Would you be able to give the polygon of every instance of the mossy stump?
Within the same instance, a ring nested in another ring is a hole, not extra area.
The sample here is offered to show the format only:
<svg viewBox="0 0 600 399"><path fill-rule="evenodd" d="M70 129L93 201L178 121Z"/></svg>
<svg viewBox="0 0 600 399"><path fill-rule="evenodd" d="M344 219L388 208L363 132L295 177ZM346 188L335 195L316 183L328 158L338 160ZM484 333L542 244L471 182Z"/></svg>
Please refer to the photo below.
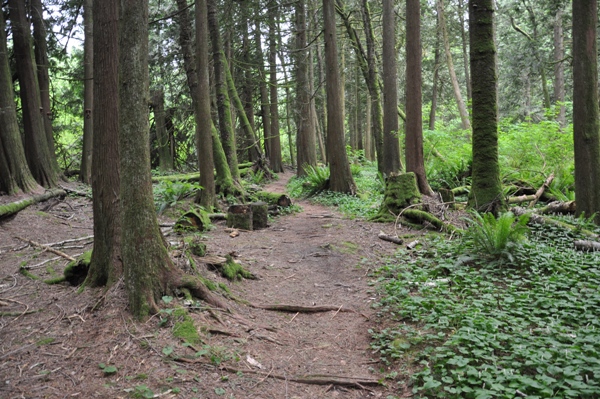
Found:
<svg viewBox="0 0 600 399"><path fill-rule="evenodd" d="M416 175L412 172L400 174L392 174L386 179L384 197L382 204L378 213L373 219L374 221L385 222L391 222L395 221L396 215L400 214L407 207L421 202L421 195L417 183Z"/></svg>
<svg viewBox="0 0 600 399"><path fill-rule="evenodd" d="M257 230L266 228L268 223L268 204L262 201L258 201L250 204L252 209L253 229Z"/></svg>
<svg viewBox="0 0 600 399"><path fill-rule="evenodd" d="M91 250L84 253L78 257L76 261L72 261L68 263L63 272L65 280L69 282L72 286L77 286L83 283L87 276L91 260L92 251Z"/></svg>
<svg viewBox="0 0 600 399"><path fill-rule="evenodd" d="M199 231L201 232L209 230L211 225L210 220L208 213L202 210L191 210L182 215L177 221L174 226L175 230L180 231Z"/></svg>
<svg viewBox="0 0 600 399"><path fill-rule="evenodd" d="M230 227L249 231L253 230L253 215L252 206L250 205L238 204L240 205L232 205L228 208L227 217L227 227Z"/></svg>
<svg viewBox="0 0 600 399"><path fill-rule="evenodd" d="M441 188L439 191L441 198L442 202L448 205L450 209L454 209L455 196L452 190L448 189Z"/></svg>

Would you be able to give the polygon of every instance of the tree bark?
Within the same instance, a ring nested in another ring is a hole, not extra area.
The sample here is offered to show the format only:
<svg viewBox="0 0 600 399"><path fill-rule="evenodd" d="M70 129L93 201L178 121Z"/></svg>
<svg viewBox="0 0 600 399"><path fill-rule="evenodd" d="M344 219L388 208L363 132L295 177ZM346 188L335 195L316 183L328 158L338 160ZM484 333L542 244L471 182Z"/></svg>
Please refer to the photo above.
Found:
<svg viewBox="0 0 600 399"><path fill-rule="evenodd" d="M497 213L504 209L505 205L500 178L500 171L498 157L498 129L497 122L498 116L497 97L496 52L494 37L494 0L470 0L469 5L470 51L471 71L476 78L472 81L473 98L472 104L473 128L472 151L473 155L472 174L472 188L468 199L469 206L479 211Z"/></svg>
<svg viewBox="0 0 600 399"><path fill-rule="evenodd" d="M39 184L46 187L54 187L58 181L57 172L53 166L52 154L49 149L43 118L40 112L42 108L37 78L32 58L31 35L25 11L25 3L20 0L9 0L10 16L12 24L14 50L20 86L20 94L23 111L25 153L31 173Z"/></svg>
<svg viewBox="0 0 600 399"><path fill-rule="evenodd" d="M431 107L429 115L429 120L428 127L431 131L435 130L436 118L437 105L439 86L441 86L441 83L439 79L440 59L440 42L439 21L439 17L436 21L436 38L435 45L434 62L434 66L432 86L432 92Z"/></svg>
<svg viewBox="0 0 600 399"><path fill-rule="evenodd" d="M281 145L279 121L278 85L276 57L277 53L276 20L276 15L278 11L277 1L270 0L268 4L269 34L269 72L271 128L268 139L269 143L269 155L270 167L275 173L279 173L283 172L283 166L281 150Z"/></svg>
<svg viewBox="0 0 600 399"><path fill-rule="evenodd" d="M393 6L393 0L383 0L383 10L382 14L383 22L383 105L384 109L383 116L383 172L387 175L399 172L402 168L400 157L398 130L399 130L397 106L398 107L397 73L396 52L396 43L395 22ZM407 14L407 21L411 17ZM421 100L419 100L419 109Z"/></svg>
<svg viewBox="0 0 600 399"><path fill-rule="evenodd" d="M448 68L458 108L462 123L462 130L471 130L471 125L468 112L462 96L455 70L451 54L449 40L445 21L443 0L437 0L437 9L440 29L442 33L442 35ZM472 68L471 69L474 76L475 74Z"/></svg>
<svg viewBox="0 0 600 399"><path fill-rule="evenodd" d="M554 23L554 86L554 99L555 103L558 107L557 120L561 128L566 126L566 108L564 103L565 99L564 70L564 52L562 20L563 10L561 9L556 12Z"/></svg>
<svg viewBox="0 0 600 399"><path fill-rule="evenodd" d="M161 88L152 92L151 102L154 114L154 118L159 160L159 170L164 172L173 170L173 160L170 149L171 149L170 139L167 132L164 102L164 92Z"/></svg>
<svg viewBox="0 0 600 399"><path fill-rule="evenodd" d="M93 0L85 0L83 5L84 9L84 114L83 145L81 162L79 179L86 184L91 184L91 173L93 145L93 117L92 113L93 107L93 15Z"/></svg>
<svg viewBox="0 0 600 399"><path fill-rule="evenodd" d="M0 93L0 161L0 189L10 195L17 194L21 191L29 192L40 188L33 177L28 166L22 141L20 135L14 98L13 86L9 64L6 36L6 28L3 13L0 17L0 87L4 88Z"/></svg>
<svg viewBox="0 0 600 399"><path fill-rule="evenodd" d="M462 48L463 62L464 68L466 89L467 95L467 102L471 102L472 96L471 80L470 76L469 65L469 55L467 47L468 41L467 35L465 31L464 6L464 0L458 0L458 17L460 25L461 40Z"/></svg>
<svg viewBox="0 0 600 399"><path fill-rule="evenodd" d="M433 193L427 181L424 164L423 145L422 110L422 87L421 58L422 54L420 28L420 5L419 0L406 0L406 55L407 59L406 70L406 122L405 145L406 171L415 173L419 190L423 195L432 195ZM398 106L394 109L397 121L398 117Z"/></svg>
<svg viewBox="0 0 600 399"><path fill-rule="evenodd" d="M587 217L596 214L595 221L600 224L600 132L598 104L597 40L597 0L573 0L572 8L573 28L573 119L575 166L575 192L577 204L577 215L583 214Z"/></svg>
<svg viewBox="0 0 600 399"><path fill-rule="evenodd" d="M307 33L305 0L299 0L295 2L296 30L296 49L295 53L296 73L296 107L295 118L297 122L297 135L296 139L297 157L297 176L306 176L305 166L316 166L317 162L316 151L316 143L315 128L312 108L314 101L311 97L311 91L309 81L309 75L308 64L311 60L309 58L309 52L306 46L306 39Z"/></svg>
<svg viewBox="0 0 600 399"><path fill-rule="evenodd" d="M121 204L119 195L120 187L119 144L118 71L119 0L93 0L94 25L93 34L94 46L93 69L96 73L93 82L93 107L91 114L96 134L93 135L92 171L91 182L93 197L94 236L95 241L86 283L91 286L111 286L123 276L123 269L121 259Z"/></svg>
<svg viewBox="0 0 600 399"><path fill-rule="evenodd" d="M330 191L354 194L357 190L350 169L346 153L344 137L344 119L340 86L340 79L338 65L338 59L334 0L323 0L323 9L325 37L325 52L327 72L326 79L327 105L327 142L326 147L330 170Z"/></svg>

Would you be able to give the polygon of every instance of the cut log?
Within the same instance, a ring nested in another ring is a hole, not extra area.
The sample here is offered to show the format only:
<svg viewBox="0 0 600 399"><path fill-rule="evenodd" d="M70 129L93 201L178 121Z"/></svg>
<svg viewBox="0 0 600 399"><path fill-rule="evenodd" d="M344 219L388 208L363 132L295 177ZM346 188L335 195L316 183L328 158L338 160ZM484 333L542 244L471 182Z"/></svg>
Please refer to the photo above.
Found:
<svg viewBox="0 0 600 399"><path fill-rule="evenodd" d="M240 205L232 205L228 208L227 217L227 227L231 227L250 231L253 230L253 216L252 209L251 205L238 204Z"/></svg>
<svg viewBox="0 0 600 399"><path fill-rule="evenodd" d="M268 204L262 201L258 201L250 204L252 210L253 228L254 230L263 229L268 226Z"/></svg>
<svg viewBox="0 0 600 399"><path fill-rule="evenodd" d="M5 220L31 205L41 202L45 201L51 198L61 196L66 196L66 192L64 190L52 189L54 190L49 190L42 194L30 197L11 203L0 205L0 222Z"/></svg>
<svg viewBox="0 0 600 399"><path fill-rule="evenodd" d="M575 242L574 240L574 245L577 250L590 252L593 251L600 251L600 242L595 241L581 240L576 240Z"/></svg>
<svg viewBox="0 0 600 399"><path fill-rule="evenodd" d="M391 236L386 234L382 231L380 231L378 235L378 238L382 240L394 243L399 245L403 244L403 240L398 237L394 236Z"/></svg>

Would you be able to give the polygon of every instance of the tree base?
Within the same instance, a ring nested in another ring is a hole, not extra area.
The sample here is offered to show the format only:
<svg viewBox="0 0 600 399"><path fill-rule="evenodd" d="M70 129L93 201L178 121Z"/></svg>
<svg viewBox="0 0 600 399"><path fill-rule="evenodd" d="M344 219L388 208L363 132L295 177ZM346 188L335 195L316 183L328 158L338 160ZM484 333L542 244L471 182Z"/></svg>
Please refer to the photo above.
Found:
<svg viewBox="0 0 600 399"><path fill-rule="evenodd" d="M384 198L378 214L371 220L379 222L393 222L400 213L407 207L417 204L421 201L421 195L417 183L416 175L412 172L401 174L391 174L386 180Z"/></svg>

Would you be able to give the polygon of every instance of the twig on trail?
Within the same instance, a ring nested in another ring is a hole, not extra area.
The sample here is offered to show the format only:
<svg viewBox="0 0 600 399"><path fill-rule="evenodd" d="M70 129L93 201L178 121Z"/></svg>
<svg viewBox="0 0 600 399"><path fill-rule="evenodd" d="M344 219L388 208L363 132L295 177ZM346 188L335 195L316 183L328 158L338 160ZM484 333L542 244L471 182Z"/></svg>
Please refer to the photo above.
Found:
<svg viewBox="0 0 600 399"><path fill-rule="evenodd" d="M87 236L73 239L69 239L53 243L41 244L41 245L49 247L62 246L65 244L70 243L82 241L89 239L93 239L94 237L93 235L89 235Z"/></svg>
<svg viewBox="0 0 600 399"><path fill-rule="evenodd" d="M297 274L295 273L289 276L284 278L284 280L286 280L292 278Z"/></svg>
<svg viewBox="0 0 600 399"><path fill-rule="evenodd" d="M294 319L298 316L299 312L297 312L292 318L291 320L287 322L288 324L292 322L293 322Z"/></svg>
<svg viewBox="0 0 600 399"><path fill-rule="evenodd" d="M22 241L27 242L31 245L41 248L45 251L51 252L64 258L70 261L76 261L76 259L65 253L55 249L46 245L42 244L36 242L19 236L14 237Z"/></svg>
<svg viewBox="0 0 600 399"><path fill-rule="evenodd" d="M289 312L312 313L316 313L332 311L343 312L350 312L362 315L364 317L365 317L368 321L369 317L352 309L347 308L343 308L343 306L331 306L327 305L321 306L310 306L288 305L284 304L280 305L265 305L249 304L251 307L261 309L267 310Z"/></svg>
<svg viewBox="0 0 600 399"><path fill-rule="evenodd" d="M289 377L272 373L271 372L267 373L255 370L239 369L223 365L218 366L218 368L223 371L227 371L233 373L249 373L258 375L267 378L271 378L305 384L320 385L331 385L342 386L360 389L365 389L366 386L379 386L380 382L377 380L359 377L346 376L312 375L306 375L293 377ZM192 359L184 357L178 357L175 361L194 364L200 363L206 365L212 365L202 359Z"/></svg>
<svg viewBox="0 0 600 399"><path fill-rule="evenodd" d="M332 320L341 310L343 305L342 304L339 308L334 314L331 318Z"/></svg>
<svg viewBox="0 0 600 399"><path fill-rule="evenodd" d="M382 231L380 231L378 235L378 238L382 240L394 243L399 245L403 244L403 240L396 236L393 236L386 234Z"/></svg>
<svg viewBox="0 0 600 399"><path fill-rule="evenodd" d="M28 313L32 313L36 312L34 311L29 312L29 307L28 305L16 300L7 298L0 298L0 300L5 301L16 303L20 305L25 306L26 310L20 313L15 312L15 314L11 314L3 313L1 314L5 316L10 316L17 315L17 317L11 321L13 321L13 322L20 318L22 316Z"/></svg>
<svg viewBox="0 0 600 399"><path fill-rule="evenodd" d="M47 263L55 261L62 258L59 256L58 256L50 259L48 259L40 263L33 265L30 266L28 265L21 266L21 269L30 270L38 268L46 264Z"/></svg>

